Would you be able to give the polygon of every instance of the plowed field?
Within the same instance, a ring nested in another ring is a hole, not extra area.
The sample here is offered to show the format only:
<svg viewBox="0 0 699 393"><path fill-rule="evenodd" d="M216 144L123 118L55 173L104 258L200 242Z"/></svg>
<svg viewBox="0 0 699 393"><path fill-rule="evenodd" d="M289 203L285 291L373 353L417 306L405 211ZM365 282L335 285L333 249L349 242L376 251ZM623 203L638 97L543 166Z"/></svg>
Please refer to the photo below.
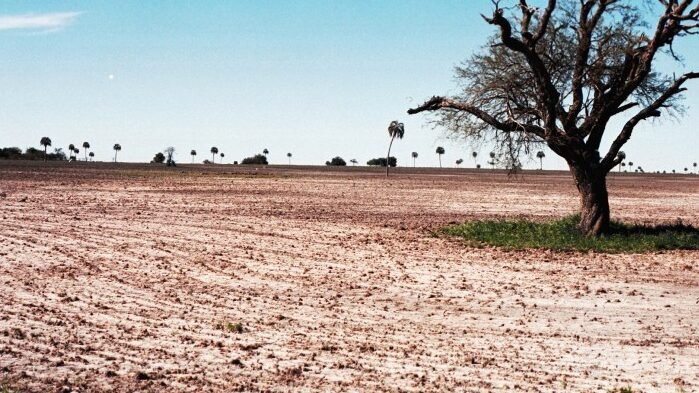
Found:
<svg viewBox="0 0 699 393"><path fill-rule="evenodd" d="M699 253L684 251L639 255L581 254L470 248L455 240L434 236L431 231L448 223L477 218L507 217L556 218L575 212L579 200L568 173L528 173L514 179L501 172L454 170L396 170L387 180L380 170L285 167L184 166L172 169L141 165L0 162L0 384L19 392L204 391L507 391L556 392L602 391L628 385L647 392L699 391ZM681 220L699 226L699 177L614 174L609 178L613 218L649 224Z"/></svg>

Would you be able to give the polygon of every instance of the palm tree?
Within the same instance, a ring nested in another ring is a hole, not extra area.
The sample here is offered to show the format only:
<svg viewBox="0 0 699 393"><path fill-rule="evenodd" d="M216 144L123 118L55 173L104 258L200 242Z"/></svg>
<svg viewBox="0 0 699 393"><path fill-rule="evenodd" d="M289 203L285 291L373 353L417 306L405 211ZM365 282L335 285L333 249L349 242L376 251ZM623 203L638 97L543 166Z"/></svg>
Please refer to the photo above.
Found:
<svg viewBox="0 0 699 393"><path fill-rule="evenodd" d="M474 165L475 163L476 167L478 166L477 162L477 158L478 154L475 150L473 153L472 151L472 156L474 160ZM462 161L463 163L463 160Z"/></svg>
<svg viewBox="0 0 699 393"><path fill-rule="evenodd" d="M70 143L68 149L70 153L69 160L73 158L73 154L75 150L75 148L74 144Z"/></svg>
<svg viewBox="0 0 699 393"><path fill-rule="evenodd" d="M266 147L264 150L263 148L263 153L265 156L266 159L269 153L269 151Z"/></svg>
<svg viewBox="0 0 699 393"><path fill-rule="evenodd" d="M441 161L441 155L445 154L445 149L442 147L440 146L436 148L436 154L438 154L439 160L439 164L440 168L442 168Z"/></svg>
<svg viewBox="0 0 699 393"><path fill-rule="evenodd" d="M492 151L489 154L491 161L489 162L491 165L491 169L495 170L494 169L495 165L496 161L495 162L496 154L496 153Z"/></svg>
<svg viewBox="0 0 699 393"><path fill-rule="evenodd" d="M289 165L291 165L291 161L292 153L290 152L288 152L287 155L289 163Z"/></svg>
<svg viewBox="0 0 699 393"><path fill-rule="evenodd" d="M118 153L122 148L120 144L118 143L116 143L113 147L114 152L115 151L114 161L116 164L117 160L117 157Z"/></svg>
<svg viewBox="0 0 699 393"><path fill-rule="evenodd" d="M50 138L48 137L42 137L40 141L40 145L44 147L44 161L48 160L47 159L47 147L51 146L52 143Z"/></svg>
<svg viewBox="0 0 699 393"><path fill-rule="evenodd" d="M225 155L222 151L220 154L221 159L220 162L221 164L223 161L223 157L224 159Z"/></svg>
<svg viewBox="0 0 699 393"><path fill-rule="evenodd" d="M210 151L212 154L212 164L215 164L215 155L218 154L219 151L217 147L213 146L215 147L211 147Z"/></svg>
<svg viewBox="0 0 699 393"><path fill-rule="evenodd" d="M351 159L350 161L353 165L354 166L358 163L357 159L353 159L355 158Z"/></svg>
<svg viewBox="0 0 699 393"><path fill-rule="evenodd" d="M388 133L391 138L389 145L388 150L386 161L386 176L390 175L389 174L390 162L390 152L393 142L395 138L402 139L404 136L404 124L395 120L389 124L388 129Z"/></svg>
<svg viewBox="0 0 699 393"><path fill-rule="evenodd" d="M697 163L696 162L693 163L694 170L696 173Z"/></svg>
<svg viewBox="0 0 699 393"><path fill-rule="evenodd" d="M412 152L412 156L414 163L414 169L415 167L415 163L417 157L418 159L418 153L416 152Z"/></svg>
<svg viewBox="0 0 699 393"><path fill-rule="evenodd" d="M542 151L538 151L536 155L536 157L540 159L540 170L543 170L543 158L545 158L545 153Z"/></svg>
<svg viewBox="0 0 699 393"><path fill-rule="evenodd" d="M628 165L631 171L633 168L633 164L634 166L633 162L629 162Z"/></svg>
<svg viewBox="0 0 699 393"><path fill-rule="evenodd" d="M77 155L78 155L80 150L77 148L74 149L75 157L76 162L77 160Z"/></svg>
<svg viewBox="0 0 699 393"><path fill-rule="evenodd" d="M83 142L82 147L86 150L84 151L85 157L85 161L87 161L87 152L90 148L90 146L89 142Z"/></svg>
<svg viewBox="0 0 699 393"><path fill-rule="evenodd" d="M626 153L623 151L619 151L619 152L617 155L618 158L622 161L626 159ZM619 166L619 172L621 172L623 166L624 168L625 164L622 162Z"/></svg>
<svg viewBox="0 0 699 393"><path fill-rule="evenodd" d="M89 153L90 161L93 161L94 156L95 156L94 152L91 152Z"/></svg>
<svg viewBox="0 0 699 393"><path fill-rule="evenodd" d="M192 163L194 163L194 158L197 154L196 150L192 149L190 153L190 154L192 157Z"/></svg>
<svg viewBox="0 0 699 393"><path fill-rule="evenodd" d="M462 164L463 163L463 159L457 159L456 162L456 166L459 167L461 163Z"/></svg>

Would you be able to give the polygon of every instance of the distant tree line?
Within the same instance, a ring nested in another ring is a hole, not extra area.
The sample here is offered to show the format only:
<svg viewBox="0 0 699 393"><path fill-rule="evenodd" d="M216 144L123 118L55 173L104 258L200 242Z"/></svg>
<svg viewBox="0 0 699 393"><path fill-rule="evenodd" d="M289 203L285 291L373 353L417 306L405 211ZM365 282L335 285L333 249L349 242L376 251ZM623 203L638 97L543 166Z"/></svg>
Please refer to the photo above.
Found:
<svg viewBox="0 0 699 393"><path fill-rule="evenodd" d="M47 152L31 147L27 148L23 153L19 147L8 147L4 148L0 148L0 159L9 160L38 160L61 161L67 160L67 157L61 148L57 148L52 152Z"/></svg>

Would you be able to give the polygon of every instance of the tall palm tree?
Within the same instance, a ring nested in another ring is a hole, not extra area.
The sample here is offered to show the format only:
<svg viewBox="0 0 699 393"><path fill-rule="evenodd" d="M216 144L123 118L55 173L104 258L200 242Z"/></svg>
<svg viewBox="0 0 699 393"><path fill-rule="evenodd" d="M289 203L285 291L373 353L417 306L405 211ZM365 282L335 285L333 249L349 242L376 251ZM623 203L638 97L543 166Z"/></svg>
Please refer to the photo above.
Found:
<svg viewBox="0 0 699 393"><path fill-rule="evenodd" d="M95 156L94 152L91 152L89 153L90 161L93 161L94 156Z"/></svg>
<svg viewBox="0 0 699 393"><path fill-rule="evenodd" d="M222 151L220 154L221 160L220 158L220 163L224 162L223 161L223 157L224 159L225 155Z"/></svg>
<svg viewBox="0 0 699 393"><path fill-rule="evenodd" d="M269 153L269 151L266 147L264 150L263 148L263 153L265 156L266 159Z"/></svg>
<svg viewBox="0 0 699 393"><path fill-rule="evenodd" d="M289 163L290 166L291 164L292 153L290 152L288 152L287 155Z"/></svg>
<svg viewBox="0 0 699 393"><path fill-rule="evenodd" d="M628 164L631 171L633 168L634 164L633 162L629 162Z"/></svg>
<svg viewBox="0 0 699 393"><path fill-rule="evenodd" d="M48 160L47 159L47 147L51 146L52 143L50 138L48 137L42 137L40 141L40 145L44 147L44 161Z"/></svg>
<svg viewBox="0 0 699 393"><path fill-rule="evenodd" d="M472 156L474 160L474 165L475 163L476 167L478 167L477 158L478 154L476 151L472 152ZM463 160L462 161L463 163Z"/></svg>
<svg viewBox="0 0 699 393"><path fill-rule="evenodd" d="M488 163L491 165L491 169L495 170L494 169L495 165L496 161L495 162L496 154L494 151L491 151L489 154L491 161Z"/></svg>
<svg viewBox="0 0 699 393"><path fill-rule="evenodd" d="M70 161L73 157L73 154L75 150L75 145L71 143L70 145L69 143L68 149L70 153L69 154L69 159Z"/></svg>
<svg viewBox="0 0 699 393"><path fill-rule="evenodd" d="M117 160L117 157L118 153L122 148L120 144L119 143L115 143L117 144L114 144L113 149L115 152L114 161L116 164Z"/></svg>
<svg viewBox="0 0 699 393"><path fill-rule="evenodd" d="M74 149L75 157L76 162L77 160L77 155L79 154L80 150L77 148Z"/></svg>
<svg viewBox="0 0 699 393"><path fill-rule="evenodd" d="M545 153L542 151L538 151L536 155L536 157L540 159L540 170L543 170L543 158L545 158Z"/></svg>
<svg viewBox="0 0 699 393"><path fill-rule="evenodd" d="M441 155L445 154L445 149L442 147L440 146L436 148L436 154L438 154L439 160L439 164L440 168L442 168L441 161Z"/></svg>
<svg viewBox="0 0 699 393"><path fill-rule="evenodd" d="M82 146L85 150L84 151L85 157L85 161L87 161L87 153L90 148L90 143L88 142L83 142Z"/></svg>
<svg viewBox="0 0 699 393"><path fill-rule="evenodd" d="M354 167L358 162L358 160L353 158L353 159L350 160L350 161L353 165Z"/></svg>
<svg viewBox="0 0 699 393"><path fill-rule="evenodd" d="M418 153L416 152L412 152L412 156L414 163L414 169L416 165L415 162L416 164L416 158L418 158Z"/></svg>
<svg viewBox="0 0 699 393"><path fill-rule="evenodd" d="M196 150L192 149L190 153L190 154L192 157L192 163L194 163L194 158L197 154Z"/></svg>
<svg viewBox="0 0 699 393"><path fill-rule="evenodd" d="M395 120L389 124L388 129L388 133L391 138L389 145L388 150L386 161L386 176L390 175L389 174L390 162L390 153L393 142L395 138L402 139L404 136L405 131L404 130L404 124Z"/></svg>
<svg viewBox="0 0 699 393"><path fill-rule="evenodd" d="M623 166L624 167L625 167L625 163L623 163L623 159L624 161L626 158L626 153L623 151L619 151L619 152L617 155L617 156L622 162L620 163L619 168L619 172L621 172Z"/></svg>
<svg viewBox="0 0 699 393"><path fill-rule="evenodd" d="M694 170L696 173L697 163L696 162L693 163Z"/></svg>
<svg viewBox="0 0 699 393"><path fill-rule="evenodd" d="M218 154L219 151L217 147L213 146L215 147L211 147L210 151L212 154L212 164L215 164L215 155Z"/></svg>

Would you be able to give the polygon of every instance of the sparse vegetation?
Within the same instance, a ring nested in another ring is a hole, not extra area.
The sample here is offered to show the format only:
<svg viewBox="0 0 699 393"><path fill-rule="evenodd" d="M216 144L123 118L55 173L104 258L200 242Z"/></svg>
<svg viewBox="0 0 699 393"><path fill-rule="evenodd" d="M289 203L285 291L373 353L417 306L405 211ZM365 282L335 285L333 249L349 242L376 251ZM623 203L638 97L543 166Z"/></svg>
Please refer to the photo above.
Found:
<svg viewBox="0 0 699 393"><path fill-rule="evenodd" d="M256 154L255 156L249 157L244 158L241 163L244 165L268 165L268 162L266 156L262 154Z"/></svg>
<svg viewBox="0 0 699 393"><path fill-rule="evenodd" d="M630 386L626 386L624 387L619 387L609 390L608 389L608 393L640 393L636 391Z"/></svg>
<svg viewBox="0 0 699 393"><path fill-rule="evenodd" d="M579 216L573 215L559 220L548 222L534 222L526 220L489 220L475 221L443 228L441 233L462 238L472 245L488 245L510 249L546 249L558 251L591 251L611 253L639 253L656 251L681 249L686 250L699 250L699 229L685 224L680 221L670 225L646 226L625 224L612 221L610 231L607 235L596 238L585 237L578 229Z"/></svg>
<svg viewBox="0 0 699 393"><path fill-rule="evenodd" d="M223 321L219 321L214 324L214 328L219 330L223 330L227 332L238 333L238 334L243 333L245 329L242 323L238 322Z"/></svg>
<svg viewBox="0 0 699 393"><path fill-rule="evenodd" d="M328 166L346 166L346 164L345 160L338 156L337 156L328 161L327 160L325 164Z"/></svg>
<svg viewBox="0 0 699 393"><path fill-rule="evenodd" d="M387 160L384 156L379 158L375 158L370 160L365 163L369 166L377 166L386 167L387 161ZM393 157L393 156L388 158L388 164L392 167L396 167L397 165L397 161L396 157Z"/></svg>

